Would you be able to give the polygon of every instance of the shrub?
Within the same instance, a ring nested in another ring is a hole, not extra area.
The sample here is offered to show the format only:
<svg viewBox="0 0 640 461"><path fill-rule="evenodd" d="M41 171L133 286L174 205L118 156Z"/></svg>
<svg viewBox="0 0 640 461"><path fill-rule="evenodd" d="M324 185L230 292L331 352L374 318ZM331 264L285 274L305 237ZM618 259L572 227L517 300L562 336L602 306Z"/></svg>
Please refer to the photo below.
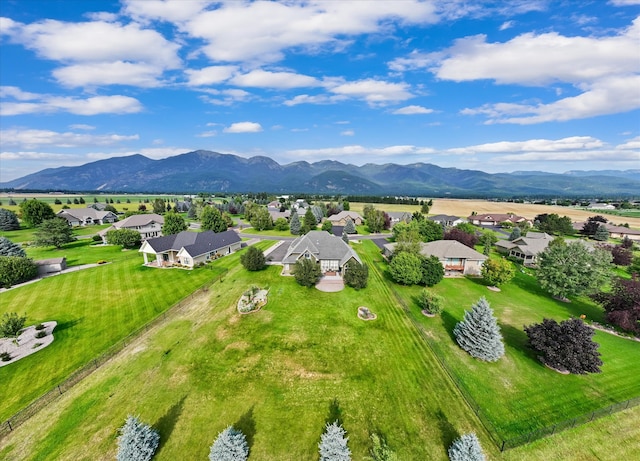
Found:
<svg viewBox="0 0 640 461"><path fill-rule="evenodd" d="M458 344L473 357L490 362L496 361L502 357L505 353L503 341L497 321L487 300L483 296L472 307L471 311L465 311L464 319L455 326L453 333Z"/></svg>
<svg viewBox="0 0 640 461"><path fill-rule="evenodd" d="M102 242L102 237L99 235L93 235L92 238L93 241L96 242Z"/></svg>
<svg viewBox="0 0 640 461"><path fill-rule="evenodd" d="M448 450L448 454L451 461L484 461L485 457L478 439L475 433L463 434L460 438L455 440Z"/></svg>
<svg viewBox="0 0 640 461"><path fill-rule="evenodd" d="M425 311L430 314L437 314L443 311L443 307L444 299L439 295L427 289L423 289L418 296L418 303L421 309Z"/></svg>
<svg viewBox="0 0 640 461"><path fill-rule="evenodd" d="M120 435L118 438L118 451L116 457L117 461L149 461L153 456L159 444L160 437L158 432L150 426L139 421L139 418L129 415L124 425L120 430Z"/></svg>
<svg viewBox="0 0 640 461"><path fill-rule="evenodd" d="M319 265L313 259L304 259L304 258L297 261L294 267L293 273L296 280L301 286L311 287L315 286L318 282L321 276L321 270Z"/></svg>
<svg viewBox="0 0 640 461"><path fill-rule="evenodd" d="M7 362L11 360L12 358L12 356L7 352L4 352L0 353L0 360Z"/></svg>
<svg viewBox="0 0 640 461"><path fill-rule="evenodd" d="M38 273L37 267L31 259L22 257L12 256L0 256L0 287L10 288L13 285L31 280L37 277Z"/></svg>
<svg viewBox="0 0 640 461"><path fill-rule="evenodd" d="M580 319L568 319L559 324L553 319L544 319L542 323L526 326L524 330L529 338L529 346L541 354L540 360L552 368L576 374L597 373L601 372L600 367L602 363L598 350L599 344L591 340L595 332Z"/></svg>
<svg viewBox="0 0 640 461"><path fill-rule="evenodd" d="M246 461L249 454L249 447L245 436L242 432L235 429L231 426L229 426L219 434L210 449L209 460L212 461Z"/></svg>
<svg viewBox="0 0 640 461"><path fill-rule="evenodd" d="M10 313L5 313L2 318L0 322L0 337L12 337L17 336L24 327L26 319L26 315L20 316L17 313L14 312Z"/></svg>
<svg viewBox="0 0 640 461"><path fill-rule="evenodd" d="M35 326L35 327L36 330L41 331L39 330L43 330L47 327L41 323L40 323Z"/></svg>
<svg viewBox="0 0 640 461"><path fill-rule="evenodd" d="M100 264L105 264L108 262L105 260L99 260L98 259L97 264L102 265Z"/></svg>
<svg viewBox="0 0 640 461"><path fill-rule="evenodd" d="M361 264L354 260L350 260L346 265L345 271L343 276L345 284L357 290L362 289L366 287L368 282L368 267L365 263Z"/></svg>
<svg viewBox="0 0 640 461"><path fill-rule="evenodd" d="M266 265L266 262L264 254L262 250L254 246L249 246L246 252L242 253L240 257L241 264L249 271L258 271L264 269Z"/></svg>
<svg viewBox="0 0 640 461"><path fill-rule="evenodd" d="M373 432L370 436L372 446L370 452L373 461L397 461L398 459L396 454L391 449L387 444L385 439L377 434Z"/></svg>
<svg viewBox="0 0 640 461"><path fill-rule="evenodd" d="M45 330L41 330L36 333L35 337L39 339L44 337L48 335L47 334Z"/></svg>
<svg viewBox="0 0 640 461"><path fill-rule="evenodd" d="M135 230L131 229L115 229L113 230L109 230L106 234L106 240L108 244L115 245L120 245L126 248L132 248L140 244L141 240L141 234Z"/></svg>

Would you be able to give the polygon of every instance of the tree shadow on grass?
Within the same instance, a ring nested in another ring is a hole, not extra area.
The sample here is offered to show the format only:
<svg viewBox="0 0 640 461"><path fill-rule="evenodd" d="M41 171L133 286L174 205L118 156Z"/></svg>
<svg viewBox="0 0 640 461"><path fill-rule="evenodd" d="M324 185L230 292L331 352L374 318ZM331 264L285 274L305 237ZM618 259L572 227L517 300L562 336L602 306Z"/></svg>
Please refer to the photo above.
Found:
<svg viewBox="0 0 640 461"><path fill-rule="evenodd" d="M253 446L256 432L256 424L254 416L254 406L253 406L239 418L239 420L232 425L234 429L241 431L245 436L250 452Z"/></svg>
<svg viewBox="0 0 640 461"><path fill-rule="evenodd" d="M186 396L186 395L168 409L165 413L153 426L160 433L160 441L157 452L159 453L163 448L170 437L181 414Z"/></svg>
<svg viewBox="0 0 640 461"><path fill-rule="evenodd" d="M55 333L59 333L65 330L72 328L83 321L85 317L82 317L78 318L66 321L60 322L56 325L55 329Z"/></svg>
<svg viewBox="0 0 640 461"><path fill-rule="evenodd" d="M441 434L441 439L443 446L447 449L456 439L460 437L460 434L450 422L445 414L439 409L436 414L438 422L438 426Z"/></svg>
<svg viewBox="0 0 640 461"><path fill-rule="evenodd" d="M528 346L528 335L522 330L507 324L500 324L501 331L505 344L521 352L523 355L537 363L540 363L535 352Z"/></svg>
<svg viewBox="0 0 640 461"><path fill-rule="evenodd" d="M460 321L456 318L445 309L441 314L442 322L445 329L452 340L455 341L455 337L453 333L455 325Z"/></svg>
<svg viewBox="0 0 640 461"><path fill-rule="evenodd" d="M340 426L344 425L343 424L342 414L342 410L340 407L338 399L334 398L329 405L329 409L327 417L325 420L325 424L331 424L337 421Z"/></svg>

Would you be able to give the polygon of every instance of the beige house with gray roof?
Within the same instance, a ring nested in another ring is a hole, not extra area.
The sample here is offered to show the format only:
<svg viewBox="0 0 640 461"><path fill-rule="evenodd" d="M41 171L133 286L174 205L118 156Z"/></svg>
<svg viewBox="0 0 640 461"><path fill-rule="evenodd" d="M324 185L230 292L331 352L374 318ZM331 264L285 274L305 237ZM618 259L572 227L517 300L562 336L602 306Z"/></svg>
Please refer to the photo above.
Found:
<svg viewBox="0 0 640 461"><path fill-rule="evenodd" d="M356 252L340 238L328 233L324 231L311 231L306 234L299 237L291 243L282 261L284 267L283 274L290 274L297 261L303 258L315 260L320 266L323 274L339 275L343 273L345 266L349 260L353 260L362 263Z"/></svg>
<svg viewBox="0 0 640 461"><path fill-rule="evenodd" d="M505 240L501 240L495 243L496 249L501 252L507 254L512 257L522 260L524 265L536 265L538 254L545 250L554 237L543 232L530 232L523 236L511 241Z"/></svg>
<svg viewBox="0 0 640 461"><path fill-rule="evenodd" d="M445 276L453 276L466 275L479 276L484 262L488 257L474 250L455 240L439 240L420 244L421 248L420 253L425 257L436 256L443 266L445 270ZM391 256L395 249L396 243L391 243L383 245L383 251L386 256Z"/></svg>
<svg viewBox="0 0 640 461"><path fill-rule="evenodd" d="M111 230L124 229L130 229L135 230L140 233L142 241L152 238L162 236L162 227L164 223L164 218L157 214L152 213L148 214L140 214L132 215L121 221L115 223L108 228L103 230L98 233L106 244L106 233Z"/></svg>

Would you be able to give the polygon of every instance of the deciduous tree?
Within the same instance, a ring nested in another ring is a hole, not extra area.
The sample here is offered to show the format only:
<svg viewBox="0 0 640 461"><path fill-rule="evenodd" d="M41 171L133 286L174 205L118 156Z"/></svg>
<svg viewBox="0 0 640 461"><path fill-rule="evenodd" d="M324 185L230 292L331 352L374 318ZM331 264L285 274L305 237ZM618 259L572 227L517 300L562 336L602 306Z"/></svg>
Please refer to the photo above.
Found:
<svg viewBox="0 0 640 461"><path fill-rule="evenodd" d="M22 220L26 225L28 227L35 227L42 223L45 220L54 218L55 214L52 208L47 203L33 199L31 200L26 200L20 204L21 216Z"/></svg>
<svg viewBox="0 0 640 461"><path fill-rule="evenodd" d="M430 314L437 314L443 311L444 299L439 295L430 290L424 288L418 296L418 303L421 309L426 312Z"/></svg>
<svg viewBox="0 0 640 461"><path fill-rule="evenodd" d="M545 318L542 323L526 326L524 330L529 338L529 346L540 354L540 360L552 368L576 374L599 373L602 363L598 350L599 344L593 341L594 331L580 319L568 319L559 324L554 320Z"/></svg>
<svg viewBox="0 0 640 461"><path fill-rule="evenodd" d="M164 219L164 223L162 227L162 234L166 236L167 235L173 235L183 231L187 230L187 225L183 217L177 213L173 212L165 213Z"/></svg>
<svg viewBox="0 0 640 461"><path fill-rule="evenodd" d="M588 236L593 236L596 232L601 224L607 223L607 219L602 216L598 215L597 216L589 217L586 222L585 222L581 231L582 234Z"/></svg>
<svg viewBox="0 0 640 461"><path fill-rule="evenodd" d="M455 240L473 249L478 242L478 237L474 234L470 234L461 230L457 228L453 228L444 233L444 240Z"/></svg>
<svg viewBox="0 0 640 461"><path fill-rule="evenodd" d="M219 233L227 230L227 226L221 215L220 211L216 208L211 206L205 206L201 214L201 228L203 231L210 230L216 233Z"/></svg>
<svg viewBox="0 0 640 461"><path fill-rule="evenodd" d="M327 220L326 220L322 223L321 230L331 233L332 233L332 231L333 227L331 222Z"/></svg>
<svg viewBox="0 0 640 461"><path fill-rule="evenodd" d="M165 213L166 209L166 205L164 200L160 198L156 198L153 203L153 212L161 215Z"/></svg>
<svg viewBox="0 0 640 461"><path fill-rule="evenodd" d="M422 270L422 260L420 256L416 254L404 251L394 255L389 266L389 271L393 279L398 283L405 285L412 285L421 283L423 277Z"/></svg>
<svg viewBox="0 0 640 461"><path fill-rule="evenodd" d="M55 246L56 248L60 248L65 244L76 240L73 234L73 230L69 225L66 219L58 217L53 217L55 218L45 220L38 226L34 236L33 244L37 246Z"/></svg>
<svg viewBox="0 0 640 461"><path fill-rule="evenodd" d="M253 228L259 231L273 229L273 221L271 216L267 208L263 207L259 207L255 209L252 215L251 224Z"/></svg>
<svg viewBox="0 0 640 461"><path fill-rule="evenodd" d="M463 320L456 325L453 331L455 337L458 344L473 357L492 362L501 358L505 352L502 335L496 319L493 315L493 311L486 299L482 296L472 307L471 311L465 311Z"/></svg>
<svg viewBox="0 0 640 461"><path fill-rule="evenodd" d="M614 279L611 292L603 292L592 295L592 298L603 307L606 312L606 317L607 321L621 327L622 329L636 333L640 333L640 280L637 275L634 275L631 280L618 277Z"/></svg>
<svg viewBox="0 0 640 461"><path fill-rule="evenodd" d="M609 279L612 256L608 251L598 248L591 251L579 241L575 241L562 245L551 245L538 255L538 269L536 274L541 287L554 296L560 298L566 298L582 294L588 294L595 291Z"/></svg>
<svg viewBox="0 0 640 461"><path fill-rule="evenodd" d="M492 258L485 261L481 270L481 274L485 281L491 286L497 287L510 281L515 275L515 269L512 263L506 259L502 258Z"/></svg>
<svg viewBox="0 0 640 461"><path fill-rule="evenodd" d="M421 266L422 274L421 283L429 287L433 286L437 284L443 279L444 275L444 268L442 264L436 256L431 255L427 257L421 255Z"/></svg>
<svg viewBox="0 0 640 461"><path fill-rule="evenodd" d="M132 248L139 245L141 242L141 237L140 233L132 229L115 229L107 231L106 236L106 240L108 244L113 245L119 245L125 248Z"/></svg>

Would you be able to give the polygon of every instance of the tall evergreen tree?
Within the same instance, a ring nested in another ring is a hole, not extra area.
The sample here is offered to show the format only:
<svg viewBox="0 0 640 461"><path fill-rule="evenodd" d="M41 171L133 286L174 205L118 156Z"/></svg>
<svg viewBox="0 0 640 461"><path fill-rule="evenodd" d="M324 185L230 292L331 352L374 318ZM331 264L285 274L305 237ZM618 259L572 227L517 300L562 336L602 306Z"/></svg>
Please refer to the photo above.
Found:
<svg viewBox="0 0 640 461"><path fill-rule="evenodd" d="M348 234L343 227L343 231L341 237L344 242L348 245L349 245L349 241Z"/></svg>
<svg viewBox="0 0 640 461"><path fill-rule="evenodd" d="M26 257L26 254L23 248L18 244L13 242L5 237L0 237L0 256L9 256Z"/></svg>
<svg viewBox="0 0 640 461"><path fill-rule="evenodd" d="M0 230L7 231L16 230L20 229L20 225L16 214L10 210L5 209L0 207Z"/></svg>
<svg viewBox="0 0 640 461"><path fill-rule="evenodd" d="M358 290L366 287L368 282L368 266L364 263L360 263L354 260L350 260L346 265L346 268L343 276L345 284L354 288Z"/></svg>
<svg viewBox="0 0 640 461"><path fill-rule="evenodd" d="M350 217L346 217L345 225L343 229L343 233L350 234L355 234L356 230L355 225L353 221Z"/></svg>
<svg viewBox="0 0 640 461"><path fill-rule="evenodd" d="M481 445L475 433L468 433L455 440L448 450L448 454L451 461L485 461L485 457L481 447Z"/></svg>
<svg viewBox="0 0 640 461"><path fill-rule="evenodd" d="M325 431L322 435L319 445L320 461L351 461L351 452L347 445L348 441L348 437L345 437L346 432L336 421L326 425Z"/></svg>
<svg viewBox="0 0 640 461"><path fill-rule="evenodd" d="M512 241L517 239L521 237L522 233L521 234L521 229L518 227L514 227L508 238L509 241Z"/></svg>
<svg viewBox="0 0 640 461"><path fill-rule="evenodd" d="M301 229L302 226L298 215L296 211L294 210L293 210L290 217L290 221L289 225L290 229L290 233L293 235L300 235Z"/></svg>
<svg viewBox="0 0 640 461"><path fill-rule="evenodd" d="M118 438L118 451L116 457L117 461L147 461L151 460L159 444L160 437L158 432L150 426L142 422L136 417L129 415L124 425L120 430L121 435Z"/></svg>
<svg viewBox="0 0 640 461"><path fill-rule="evenodd" d="M445 273L444 268L441 263L437 257L432 255L428 257L421 256L422 279L421 283L425 285L430 287L435 285L439 283L443 278Z"/></svg>
<svg viewBox="0 0 640 461"><path fill-rule="evenodd" d="M504 355L505 351L502 337L499 327L488 302L484 297L481 297L478 302L473 305L471 311L465 311L464 319L456 325L453 331L455 338L460 347L474 357L491 362L496 361Z"/></svg>
<svg viewBox="0 0 640 461"><path fill-rule="evenodd" d="M219 434L210 449L209 460L212 461L246 461L249 455L249 447L244 434L240 431L235 429L231 426L229 426Z"/></svg>
<svg viewBox="0 0 640 461"><path fill-rule="evenodd" d="M305 234L306 233L312 230L316 230L317 226L317 222L316 218L311 209L312 208L308 208L304 216L303 221L303 226L306 230Z"/></svg>
<svg viewBox="0 0 640 461"><path fill-rule="evenodd" d="M265 256L262 250L254 246L250 246L247 251L241 254L240 259L241 263L247 270L252 271L258 271L264 269L266 262Z"/></svg>
<svg viewBox="0 0 640 461"><path fill-rule="evenodd" d="M607 241L609 238L609 232L604 224L600 224L597 229L594 235L593 236L594 240L601 241Z"/></svg>

